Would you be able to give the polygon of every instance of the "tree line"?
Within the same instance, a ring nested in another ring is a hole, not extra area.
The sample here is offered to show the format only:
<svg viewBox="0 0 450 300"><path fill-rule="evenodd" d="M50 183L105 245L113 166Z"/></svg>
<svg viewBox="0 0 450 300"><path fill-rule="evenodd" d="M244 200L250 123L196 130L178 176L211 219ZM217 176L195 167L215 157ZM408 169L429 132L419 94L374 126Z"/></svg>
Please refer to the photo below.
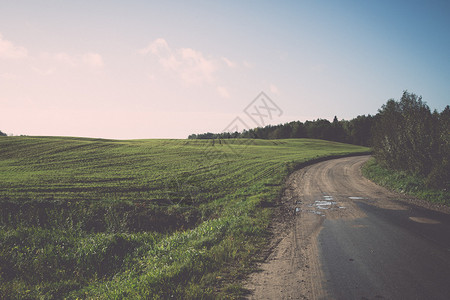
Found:
<svg viewBox="0 0 450 300"><path fill-rule="evenodd" d="M332 122L325 119L319 119L312 121L307 121L303 123L299 121L293 121L288 123L276 125L268 125L264 127L260 127L239 132L233 132L193 134L189 135L187 139L219 139L242 138L271 139L302 138L311 138L342 142L366 146L370 146L371 134L371 130L374 121L374 117L370 115L361 115L349 121L345 120L338 120L336 116Z"/></svg>
<svg viewBox="0 0 450 300"><path fill-rule="evenodd" d="M450 131L450 108L448 104L443 111L439 113L434 109L433 113L420 96L404 91L399 101L391 99L379 109L377 115L361 115L351 120L338 120L336 115L332 122L325 119L320 119L305 122L295 121L283 124L273 125L235 132L193 134L189 135L188 139L219 139L242 138L271 139L300 138L313 138L348 143L372 147L375 157L380 164L391 169L400 170L425 177L429 186L440 188L450 188Z"/></svg>

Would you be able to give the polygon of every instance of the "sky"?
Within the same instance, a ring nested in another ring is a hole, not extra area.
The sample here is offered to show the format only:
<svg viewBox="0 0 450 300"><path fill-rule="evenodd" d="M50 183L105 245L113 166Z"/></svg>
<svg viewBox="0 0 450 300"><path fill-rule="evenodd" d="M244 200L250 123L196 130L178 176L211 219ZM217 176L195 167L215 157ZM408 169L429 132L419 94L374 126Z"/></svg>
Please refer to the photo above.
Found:
<svg viewBox="0 0 450 300"><path fill-rule="evenodd" d="M0 0L0 131L16 135L75 136L120 139L163 138L187 138L188 134L251 128L264 125L326 118L351 119L359 115L375 113L389 98L399 99L404 89L421 96L431 109L443 110L450 102L450 1L420 1L352 1L255 1L251 0L205 1L67 1L63 0L9 1Z"/></svg>

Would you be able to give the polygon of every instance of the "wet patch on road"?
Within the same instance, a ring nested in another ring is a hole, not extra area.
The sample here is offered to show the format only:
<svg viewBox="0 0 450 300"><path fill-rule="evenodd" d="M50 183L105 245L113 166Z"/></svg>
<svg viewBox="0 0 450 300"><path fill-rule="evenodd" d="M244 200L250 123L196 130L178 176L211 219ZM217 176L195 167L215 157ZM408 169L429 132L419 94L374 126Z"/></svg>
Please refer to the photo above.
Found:
<svg viewBox="0 0 450 300"><path fill-rule="evenodd" d="M302 212L306 212L314 214L321 216L325 216L325 212L328 211L334 211L339 210L347 208L346 207L339 205L337 201L335 201L333 196L326 195L322 195L319 200L315 200L313 204L308 204L306 209L304 208L296 207L295 210L296 213Z"/></svg>
<svg viewBox="0 0 450 300"><path fill-rule="evenodd" d="M436 220L431 219L422 217L409 217L410 220L418 223L427 224L439 224L442 223Z"/></svg>
<svg viewBox="0 0 450 300"><path fill-rule="evenodd" d="M362 224L354 224L356 225L351 225L351 227L356 228L365 228L369 226Z"/></svg>
<svg viewBox="0 0 450 300"><path fill-rule="evenodd" d="M315 202L312 206L317 208L319 209L326 210L332 208L332 206L336 205L336 202L332 201L327 201L317 200L319 201L315 201Z"/></svg>

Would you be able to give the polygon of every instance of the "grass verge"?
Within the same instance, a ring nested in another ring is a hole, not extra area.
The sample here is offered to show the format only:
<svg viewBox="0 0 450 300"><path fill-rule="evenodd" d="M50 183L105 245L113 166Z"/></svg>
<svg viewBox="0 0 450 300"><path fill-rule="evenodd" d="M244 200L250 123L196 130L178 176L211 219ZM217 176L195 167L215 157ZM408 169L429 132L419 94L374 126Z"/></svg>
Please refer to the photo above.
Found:
<svg viewBox="0 0 450 300"><path fill-rule="evenodd" d="M441 190L428 187L426 183L426 178L416 175L411 175L405 172L387 169L376 162L375 158L371 158L364 166L362 170L364 176L376 183L380 185L395 191L412 195L421 199L436 203L450 205L450 191L446 190Z"/></svg>

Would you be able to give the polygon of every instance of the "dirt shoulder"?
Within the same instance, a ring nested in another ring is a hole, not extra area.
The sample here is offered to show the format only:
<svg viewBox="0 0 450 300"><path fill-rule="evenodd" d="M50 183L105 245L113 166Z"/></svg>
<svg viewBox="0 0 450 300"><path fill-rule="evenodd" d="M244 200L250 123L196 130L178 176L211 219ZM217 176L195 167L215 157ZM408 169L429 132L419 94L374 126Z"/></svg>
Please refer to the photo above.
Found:
<svg viewBox="0 0 450 300"><path fill-rule="evenodd" d="M323 220L321 216L309 213L303 213L300 208L302 201L302 190L299 184L305 180L311 166L307 166L291 174L286 183L286 190L274 213L275 215L272 225L273 237L268 248L265 253L265 261L258 266L259 270L250 276L244 287L250 291L249 299L304 299L321 298L323 289L318 278L322 277L317 254L316 236Z"/></svg>

